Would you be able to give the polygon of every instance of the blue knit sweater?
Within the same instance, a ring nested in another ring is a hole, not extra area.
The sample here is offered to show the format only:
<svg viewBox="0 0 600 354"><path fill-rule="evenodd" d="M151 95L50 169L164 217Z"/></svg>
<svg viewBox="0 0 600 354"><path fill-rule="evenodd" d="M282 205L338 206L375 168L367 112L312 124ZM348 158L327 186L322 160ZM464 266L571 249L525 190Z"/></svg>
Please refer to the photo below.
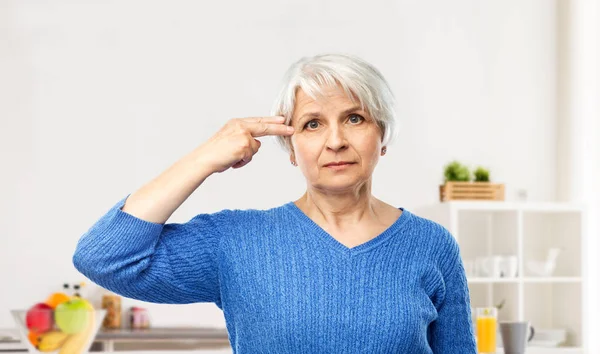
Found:
<svg viewBox="0 0 600 354"><path fill-rule="evenodd" d="M235 353L419 353L476 354L475 339L472 326L469 292L457 242L446 229L405 209L396 222L378 236L360 245L350 248L337 241L292 202L267 210L239 209L200 214L185 223L157 224L140 219L121 210L126 196L96 222L80 239L73 260L75 267L92 281L125 297L160 303L213 302L223 311L231 344Z"/></svg>

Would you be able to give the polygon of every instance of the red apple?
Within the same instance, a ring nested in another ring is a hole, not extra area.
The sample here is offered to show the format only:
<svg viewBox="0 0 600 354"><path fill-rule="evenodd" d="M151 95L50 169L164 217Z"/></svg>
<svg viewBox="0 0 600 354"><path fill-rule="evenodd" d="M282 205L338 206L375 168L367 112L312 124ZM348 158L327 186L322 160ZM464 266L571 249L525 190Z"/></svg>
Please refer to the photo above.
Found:
<svg viewBox="0 0 600 354"><path fill-rule="evenodd" d="M54 323L53 316L53 310L48 304L42 303L37 303L27 311L26 318L26 325L28 329L35 332L39 334L46 332L52 329Z"/></svg>

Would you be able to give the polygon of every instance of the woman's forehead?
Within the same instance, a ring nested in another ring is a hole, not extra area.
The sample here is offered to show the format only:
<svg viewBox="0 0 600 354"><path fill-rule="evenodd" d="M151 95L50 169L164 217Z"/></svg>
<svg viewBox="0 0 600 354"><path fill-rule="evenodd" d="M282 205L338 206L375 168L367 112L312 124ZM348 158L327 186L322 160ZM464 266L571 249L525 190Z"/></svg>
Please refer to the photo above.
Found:
<svg viewBox="0 0 600 354"><path fill-rule="evenodd" d="M303 115L308 112L318 113L322 108L323 106L330 105L334 105L341 110L345 110L357 106L361 106L357 99L353 101L343 89L338 87L334 88L327 88L322 90L320 95L316 95L313 97L300 88L296 91L296 98L294 108L293 116Z"/></svg>
<svg viewBox="0 0 600 354"><path fill-rule="evenodd" d="M326 86L320 86L316 89L309 88L309 92L305 91L302 87L298 87L296 91L296 100L312 100L340 98L350 99L348 95L344 89L339 85L332 86L331 84ZM356 98L356 94L352 96Z"/></svg>

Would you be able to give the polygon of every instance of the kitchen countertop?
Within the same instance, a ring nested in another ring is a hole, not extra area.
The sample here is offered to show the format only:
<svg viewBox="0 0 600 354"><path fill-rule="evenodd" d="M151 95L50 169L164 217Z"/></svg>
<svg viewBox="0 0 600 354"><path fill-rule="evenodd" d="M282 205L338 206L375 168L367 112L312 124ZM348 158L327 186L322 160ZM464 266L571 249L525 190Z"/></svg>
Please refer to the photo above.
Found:
<svg viewBox="0 0 600 354"><path fill-rule="evenodd" d="M120 329L110 330L100 329L93 342L105 344L103 346L106 351L113 351L115 342L137 342L141 343L149 341L156 342L156 341L165 342L192 341L199 344L222 344L227 346L228 351L219 351L220 349L190 350L187 352L210 353L232 353L226 328L210 327L154 327L147 329ZM5 331L5 334L11 334L11 339L0 341L0 353L13 352L26 349L25 345L20 340L16 330Z"/></svg>
<svg viewBox="0 0 600 354"><path fill-rule="evenodd" d="M152 354L232 354L233 352L231 348L227 348L225 349L217 349L197 350L175 351L151 351ZM566 348L528 348L525 354L584 354L583 350L577 349L570 350ZM117 351L114 353L125 354L140 354L145 351ZM0 352L4 354L11 353L17 354L22 354L25 352L14 352ZM501 354L504 352L501 350L496 353ZM94 352L90 352L93 354Z"/></svg>
<svg viewBox="0 0 600 354"><path fill-rule="evenodd" d="M233 353L232 349L207 349L205 350L191 350L179 351L175 350L171 351L139 351L141 350L133 351L117 351L113 353L126 354L140 354L144 353L161 354L231 354ZM0 353L5 354L19 354L28 353L25 351L0 351ZM101 352L90 352L91 354L98 353L103 353Z"/></svg>
<svg viewBox="0 0 600 354"><path fill-rule="evenodd" d="M103 330L99 331L94 342L125 342L129 341L134 342L148 340L191 340L210 343L221 342L229 344L227 331L225 328L209 327L168 327L164 328L156 327L148 329L130 330L132 329ZM227 348L212 349L170 350L160 350L152 351L152 354L233 354L232 348L228 346ZM536 347L528 346L525 354L587 354L580 348L550 348ZM12 342L13 346L0 346L0 353L27 353L22 350L17 350L23 346L18 340ZM146 351L127 351L115 351L115 353L126 354L139 354ZM498 348L497 354L504 354L503 348Z"/></svg>
<svg viewBox="0 0 600 354"><path fill-rule="evenodd" d="M226 328L196 327L153 327L148 329L123 329L107 330L103 329L98 332L95 339L96 341L111 340L126 340L149 339L164 339L175 340L179 339L183 340L186 339L218 341L229 341Z"/></svg>

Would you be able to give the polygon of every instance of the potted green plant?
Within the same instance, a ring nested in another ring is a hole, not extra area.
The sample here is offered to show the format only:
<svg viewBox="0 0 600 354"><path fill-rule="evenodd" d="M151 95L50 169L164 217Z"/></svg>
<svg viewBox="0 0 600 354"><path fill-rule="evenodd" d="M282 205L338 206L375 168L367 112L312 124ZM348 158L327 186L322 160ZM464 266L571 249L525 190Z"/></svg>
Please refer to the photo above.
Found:
<svg viewBox="0 0 600 354"><path fill-rule="evenodd" d="M444 166L444 184L440 186L440 201L461 200L504 200L504 185L491 183L489 170L479 165L472 174L468 166L463 164L457 160L453 160Z"/></svg>
<svg viewBox="0 0 600 354"><path fill-rule="evenodd" d="M446 165L444 169L445 182L458 181L463 181L463 182L471 180L471 174L469 168L465 165L462 164L458 161L454 160Z"/></svg>
<svg viewBox="0 0 600 354"><path fill-rule="evenodd" d="M490 175L489 170L480 166L475 169L475 170L473 174L474 176L474 181L477 182L490 182L490 178L489 177Z"/></svg>

